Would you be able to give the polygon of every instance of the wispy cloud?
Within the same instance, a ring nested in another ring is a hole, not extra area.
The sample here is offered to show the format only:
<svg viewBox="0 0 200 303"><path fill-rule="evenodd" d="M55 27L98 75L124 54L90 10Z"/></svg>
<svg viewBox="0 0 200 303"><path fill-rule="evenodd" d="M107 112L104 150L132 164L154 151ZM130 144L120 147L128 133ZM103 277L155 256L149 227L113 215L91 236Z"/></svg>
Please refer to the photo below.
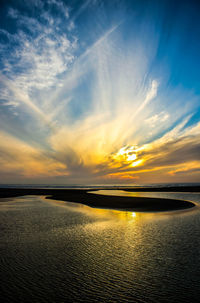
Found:
<svg viewBox="0 0 200 303"><path fill-rule="evenodd" d="M26 177L31 179L38 176L43 177L51 177L52 175L56 176L68 174L66 166L58 161L55 160L54 157L46 152L32 146L4 132L0 132L0 158L1 174L5 173L11 177L13 175L21 177Z"/></svg>
<svg viewBox="0 0 200 303"><path fill-rule="evenodd" d="M45 4L39 0L28 5L40 10L39 15L25 13L13 8L9 8L7 17L15 23L17 29L11 33L6 29L1 29L0 34L5 38L0 45L2 71L0 75L0 94L2 115L0 149L1 174L11 173L28 178L39 176L47 180L51 176L62 178L68 182L121 182L145 182L157 179L156 172L165 180L192 173L196 179L199 172L199 123L188 126L197 103L197 97L192 93L187 95L183 89L165 84L165 75L151 71L159 45L156 32L152 31L148 38L139 37L136 31L125 41L123 29L124 23L121 18L106 29L99 31L98 39L88 42L86 36L81 42L76 22L96 1L86 1L75 11L60 0L50 0ZM27 130L26 137L14 130L16 120ZM5 119L11 114L16 117L10 122ZM143 30L148 32L149 28L144 21ZM37 135L34 130L37 123ZM32 140L26 140L28 135Z"/></svg>
<svg viewBox="0 0 200 303"><path fill-rule="evenodd" d="M187 121L187 119L180 124L157 140L151 143L145 145L135 150L135 161L142 160L141 164L135 167L131 167L131 163L129 162L130 166L128 167L124 165L120 166L121 173L130 174L131 170L140 180L146 180L145 175L150 174L154 175L155 171L163 177L163 172L166 176L168 175L171 177L179 174L179 178L183 173L185 178L186 173L194 173L194 178L198 178L195 174L199 173L199 169L194 169L200 167L200 158L199 154L200 148L200 137L195 130L199 129L200 124L194 127L190 127L183 129L183 127ZM125 157L126 161L128 152L126 151ZM132 151L129 146L128 151ZM119 162L123 164L122 160ZM167 178L169 182L170 178ZM126 163L124 160L124 164Z"/></svg>
<svg viewBox="0 0 200 303"><path fill-rule="evenodd" d="M49 4L58 6L64 15L61 20L61 17L53 18L48 10L46 11L41 11L40 18L29 17L20 13L16 10L10 8L8 14L10 18L15 19L16 25L18 30L13 34L3 31L6 36L7 36L9 45L16 45L10 54L4 53L2 59L4 65L3 72L10 80L15 82L15 86L31 97L39 97L37 94L43 90L48 90L52 87L61 86L62 82L60 75L67 70L74 60L74 51L76 48L76 38L74 37L68 38L67 32L60 32L59 25L63 21L67 22L68 18L68 9L64 6L63 2L57 1L49 1Z"/></svg>

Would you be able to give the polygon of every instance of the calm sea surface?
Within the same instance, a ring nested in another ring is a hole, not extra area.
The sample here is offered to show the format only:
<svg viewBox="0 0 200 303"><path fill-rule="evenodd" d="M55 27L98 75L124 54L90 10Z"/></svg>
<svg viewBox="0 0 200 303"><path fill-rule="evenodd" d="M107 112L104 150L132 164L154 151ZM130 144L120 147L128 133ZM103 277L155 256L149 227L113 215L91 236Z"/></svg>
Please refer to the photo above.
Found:
<svg viewBox="0 0 200 303"><path fill-rule="evenodd" d="M46 200L42 197L28 196L11 199L2 199L0 203L0 282L2 302L149 302L199 302L200 292L200 210L199 206L186 211L162 213L140 213L95 209L83 205L50 200ZM200 195L196 193L140 193L135 195L173 197L195 201L198 206L200 202Z"/></svg>

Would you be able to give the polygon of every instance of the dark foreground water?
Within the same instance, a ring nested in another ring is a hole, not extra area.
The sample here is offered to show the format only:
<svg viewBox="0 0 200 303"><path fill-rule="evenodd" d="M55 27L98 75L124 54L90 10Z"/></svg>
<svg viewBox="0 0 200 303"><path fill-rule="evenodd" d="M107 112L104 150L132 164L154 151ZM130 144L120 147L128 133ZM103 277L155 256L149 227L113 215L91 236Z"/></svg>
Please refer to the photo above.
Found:
<svg viewBox="0 0 200 303"><path fill-rule="evenodd" d="M45 200L41 197L28 196L23 198L7 199L0 202L0 281L2 302L149 302L199 302L200 292L200 211L198 207L187 211L159 214L147 214L94 209L81 205L49 200ZM191 194L190 200L200 201L198 194Z"/></svg>

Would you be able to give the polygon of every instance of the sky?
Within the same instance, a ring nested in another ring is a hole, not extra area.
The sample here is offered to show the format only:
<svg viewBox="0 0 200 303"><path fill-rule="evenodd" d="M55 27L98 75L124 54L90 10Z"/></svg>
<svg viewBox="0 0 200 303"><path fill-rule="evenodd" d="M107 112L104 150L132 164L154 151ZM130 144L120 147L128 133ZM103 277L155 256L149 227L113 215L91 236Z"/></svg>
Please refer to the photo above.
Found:
<svg viewBox="0 0 200 303"><path fill-rule="evenodd" d="M191 182L200 182L200 35L199 1L141 0L73 0L29 0L7 0L0 3L0 167L0 183L38 184L129 184Z"/></svg>

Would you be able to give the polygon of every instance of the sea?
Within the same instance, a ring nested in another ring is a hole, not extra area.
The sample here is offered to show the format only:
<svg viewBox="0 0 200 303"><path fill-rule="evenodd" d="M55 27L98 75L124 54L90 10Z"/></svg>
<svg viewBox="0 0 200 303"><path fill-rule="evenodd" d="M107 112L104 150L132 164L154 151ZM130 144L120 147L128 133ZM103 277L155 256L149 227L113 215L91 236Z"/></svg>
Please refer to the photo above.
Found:
<svg viewBox="0 0 200 303"><path fill-rule="evenodd" d="M141 184L137 183L121 184L115 184L109 183L111 184L84 184L86 185L80 184L0 184L0 188L43 188L68 189L94 189L98 188L100 189L114 188L116 189L121 188L140 187L138 188L145 187L153 188L155 187L159 188L168 187L175 187L196 186L200 186L200 183L145 183Z"/></svg>
<svg viewBox="0 0 200 303"><path fill-rule="evenodd" d="M107 190L107 194L116 195L131 195L182 199L194 202L196 206L192 209L171 212L145 213L92 208L82 204L51 200L41 196L28 196L0 199L0 285L2 302L89 302L145 302L149 303L170 302L199 302L200 294L200 193L166 192L131 192L127 193L117 189L117 185L113 185L113 189ZM91 190L98 187L90 185L86 186L41 185L37 187L56 188L87 188ZM99 195L105 192L106 188L99 184ZM11 185L14 186L25 187L25 185ZM147 184L152 187L156 185Z"/></svg>

